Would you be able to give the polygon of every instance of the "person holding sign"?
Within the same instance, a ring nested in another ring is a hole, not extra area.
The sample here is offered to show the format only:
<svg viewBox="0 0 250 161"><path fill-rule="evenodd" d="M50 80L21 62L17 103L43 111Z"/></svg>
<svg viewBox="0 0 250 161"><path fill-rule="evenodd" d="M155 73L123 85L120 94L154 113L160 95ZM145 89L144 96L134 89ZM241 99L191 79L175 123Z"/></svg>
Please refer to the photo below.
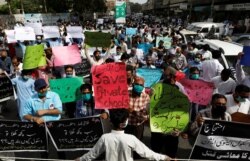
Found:
<svg viewBox="0 0 250 161"><path fill-rule="evenodd" d="M11 60L11 59L7 54L7 50L4 48L3 47L0 51L0 69L3 69L5 71L9 74L10 74Z"/></svg>
<svg viewBox="0 0 250 161"><path fill-rule="evenodd" d="M246 66L242 67L242 65L240 63L242 58L244 54L245 53L241 52L238 55L238 59L236 65L236 76L238 83L246 85L246 86L250 87L250 70L244 71L243 68L246 68L244 69L249 69L250 67L246 67L248 68L244 67Z"/></svg>
<svg viewBox="0 0 250 161"><path fill-rule="evenodd" d="M129 112L125 109L114 109L110 111L110 119L113 125L113 129L111 133L105 134L100 138L96 144L90 151L79 158L78 158L74 161L88 161L93 160L98 157L98 156L104 152L106 153L106 157L105 160L108 161L133 161L132 152L133 151L135 151L142 157L152 160L161 161L159 160L169 161L172 159L171 158L165 155L160 154L156 153L151 150L146 146L138 139L134 136L129 134L125 134L123 129L127 126L128 122Z"/></svg>
<svg viewBox="0 0 250 161"><path fill-rule="evenodd" d="M35 85L35 89L37 92L34 96L27 101L24 107L24 109L21 117L25 120L31 121L32 122L36 122L37 124L41 124L48 121L58 120L61 118L62 108L62 103L58 94L54 92L50 91L48 91L48 86L44 79L37 79L34 84Z"/></svg>

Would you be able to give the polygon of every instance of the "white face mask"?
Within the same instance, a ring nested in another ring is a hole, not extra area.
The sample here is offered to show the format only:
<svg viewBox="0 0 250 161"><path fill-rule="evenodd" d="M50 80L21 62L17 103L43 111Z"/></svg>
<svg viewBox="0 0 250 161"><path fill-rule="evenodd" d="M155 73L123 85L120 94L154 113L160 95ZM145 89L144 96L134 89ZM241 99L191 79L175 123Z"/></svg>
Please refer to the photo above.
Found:
<svg viewBox="0 0 250 161"><path fill-rule="evenodd" d="M127 127L128 123L128 118L125 123L121 123L120 127L121 125L121 129L122 127L123 129Z"/></svg>

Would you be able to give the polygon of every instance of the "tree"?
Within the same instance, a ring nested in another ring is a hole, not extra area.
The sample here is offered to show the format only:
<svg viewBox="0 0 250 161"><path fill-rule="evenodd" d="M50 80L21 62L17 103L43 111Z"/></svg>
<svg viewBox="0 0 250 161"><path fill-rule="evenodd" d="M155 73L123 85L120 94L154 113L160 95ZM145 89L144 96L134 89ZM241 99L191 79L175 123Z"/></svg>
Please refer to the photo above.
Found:
<svg viewBox="0 0 250 161"><path fill-rule="evenodd" d="M139 13L142 11L142 5L138 3L131 3L130 1L129 5L130 3L130 8L132 12L136 12Z"/></svg>
<svg viewBox="0 0 250 161"><path fill-rule="evenodd" d="M9 14L12 15L11 4L11 0L6 0L6 1L8 5L9 10Z"/></svg>

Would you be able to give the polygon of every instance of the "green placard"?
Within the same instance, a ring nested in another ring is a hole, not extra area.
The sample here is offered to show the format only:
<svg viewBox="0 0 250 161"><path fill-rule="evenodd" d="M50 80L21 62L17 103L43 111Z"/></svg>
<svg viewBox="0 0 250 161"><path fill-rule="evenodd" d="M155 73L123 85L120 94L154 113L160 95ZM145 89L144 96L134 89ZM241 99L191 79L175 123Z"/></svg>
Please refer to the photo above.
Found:
<svg viewBox="0 0 250 161"><path fill-rule="evenodd" d="M53 91L59 94L61 101L64 103L77 101L81 96L80 90L80 86L82 85L84 81L82 77L72 77L74 78L69 78L55 79L51 79L49 80L50 86L51 91Z"/></svg>
<svg viewBox="0 0 250 161"><path fill-rule="evenodd" d="M151 98L150 105L150 127L152 132L165 133L169 133L173 131L173 129L177 129L181 131L185 129L188 124L189 120L189 108L190 104L188 98L177 89L176 87L161 83L157 83L153 88L154 93Z"/></svg>
<svg viewBox="0 0 250 161"><path fill-rule="evenodd" d="M27 46L26 49L23 62L23 69L33 69L41 66L45 66L46 64L46 59L44 53L44 46L42 45L35 45L33 46Z"/></svg>
<svg viewBox="0 0 250 161"><path fill-rule="evenodd" d="M94 32L87 32L83 33L85 34L85 43L90 46L95 47L109 47L111 43L112 35L110 33Z"/></svg>

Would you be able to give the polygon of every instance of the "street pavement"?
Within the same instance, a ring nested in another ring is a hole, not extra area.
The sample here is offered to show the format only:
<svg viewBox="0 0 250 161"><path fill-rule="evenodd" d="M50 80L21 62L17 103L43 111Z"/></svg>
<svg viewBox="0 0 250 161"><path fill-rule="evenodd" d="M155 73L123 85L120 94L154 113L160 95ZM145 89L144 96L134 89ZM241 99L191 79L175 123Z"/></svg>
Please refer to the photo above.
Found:
<svg viewBox="0 0 250 161"><path fill-rule="evenodd" d="M194 142L194 138L184 139L181 137L179 137L179 147L178 151L177 158L182 159L188 159ZM15 101L11 100L9 100L6 107L2 109L2 113L0 115L0 119L11 120L18 120L17 113L17 106ZM34 158L41 158L41 153L39 152L15 152L15 157ZM72 152L67 151L66 153L65 151L66 160L72 160L86 153L86 151L70 151ZM49 154L48 158L51 159L58 159L58 154L56 151L56 150L52 144L51 140L49 140ZM149 147L150 147L150 139L151 135L150 134L150 130L149 126L145 126L143 142ZM24 160L18 159L15 160L18 161L22 161ZM139 161L148 161L144 159L142 160ZM25 159L27 161L31 161L31 160ZM33 160L37 160L38 159L33 159ZM1 152L0 155L1 157Z"/></svg>

